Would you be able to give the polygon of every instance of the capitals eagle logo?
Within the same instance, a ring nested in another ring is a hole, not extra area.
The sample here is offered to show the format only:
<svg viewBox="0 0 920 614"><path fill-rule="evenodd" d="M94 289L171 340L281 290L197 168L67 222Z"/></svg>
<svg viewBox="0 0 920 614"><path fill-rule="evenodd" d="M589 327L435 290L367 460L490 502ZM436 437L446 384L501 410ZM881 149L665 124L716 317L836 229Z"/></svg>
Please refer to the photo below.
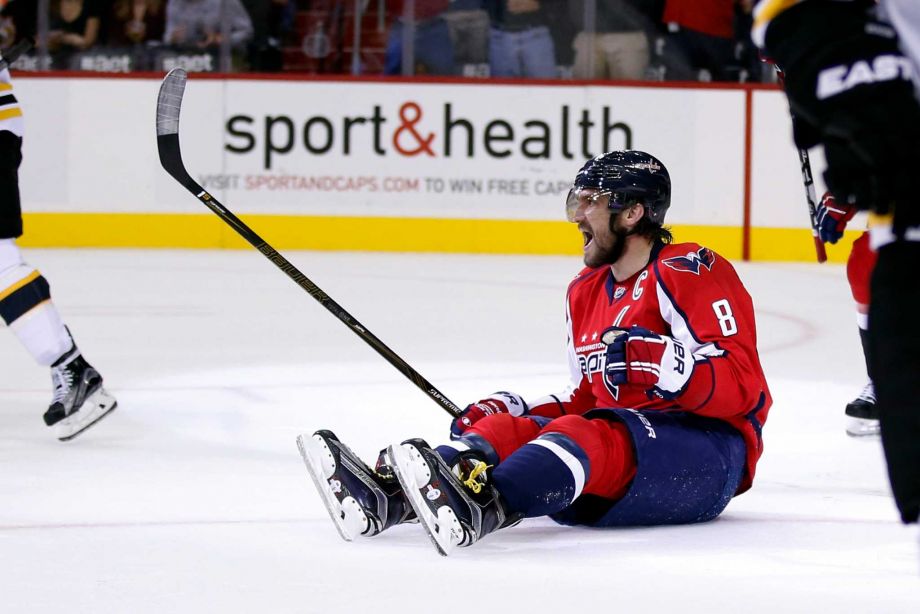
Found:
<svg viewBox="0 0 920 614"><path fill-rule="evenodd" d="M701 267L711 270L715 260L715 255L709 248L701 247L697 252L690 252L685 256L679 256L666 259L661 262L674 270L684 272L688 272L699 276Z"/></svg>

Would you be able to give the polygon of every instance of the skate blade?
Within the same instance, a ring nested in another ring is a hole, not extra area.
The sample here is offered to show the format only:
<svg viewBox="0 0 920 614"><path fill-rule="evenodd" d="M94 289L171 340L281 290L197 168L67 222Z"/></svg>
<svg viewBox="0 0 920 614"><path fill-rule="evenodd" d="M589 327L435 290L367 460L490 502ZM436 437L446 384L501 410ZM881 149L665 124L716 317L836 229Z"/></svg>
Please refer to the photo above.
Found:
<svg viewBox="0 0 920 614"><path fill-rule="evenodd" d="M339 501L329 482L332 472L327 476L323 466L323 458L331 453L325 443L321 443L311 436L299 435L296 439L297 445L308 472L319 494L328 513L341 537L346 541L353 541L355 537L362 534L362 528L367 526L368 521L360 507L354 499L350 497L345 499L344 504Z"/></svg>
<svg viewBox="0 0 920 614"><path fill-rule="evenodd" d="M117 402L115 398L102 388L100 388L85 399L83 406L76 412L54 424L52 428L56 438L61 441L69 441L76 437L99 422L117 408Z"/></svg>
<svg viewBox="0 0 920 614"><path fill-rule="evenodd" d="M442 506L436 515L426 502L416 478L416 464L424 462L412 446L392 445L388 449L388 453L393 462L394 472L402 487L407 500L415 512L419 522L426 532L438 553L443 556L448 556L452 551L455 545L449 526L460 526L452 509L446 506Z"/></svg>
<svg viewBox="0 0 920 614"><path fill-rule="evenodd" d="M878 420L874 420L850 417L847 421L846 430L847 435L854 437L867 437L880 436L880 424Z"/></svg>

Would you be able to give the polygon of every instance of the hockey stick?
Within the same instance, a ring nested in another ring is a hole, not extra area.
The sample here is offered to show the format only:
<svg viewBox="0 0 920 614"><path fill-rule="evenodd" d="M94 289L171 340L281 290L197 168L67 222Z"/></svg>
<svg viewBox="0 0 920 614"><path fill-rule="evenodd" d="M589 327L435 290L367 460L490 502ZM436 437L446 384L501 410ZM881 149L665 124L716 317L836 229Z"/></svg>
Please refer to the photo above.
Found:
<svg viewBox="0 0 920 614"><path fill-rule="evenodd" d="M810 221L811 229L815 246L817 260L820 264L826 262L827 258L825 246L819 237L817 221L817 200L809 154L806 149L797 148L803 182L806 194L806 198ZM784 72L778 65L774 64L777 76L781 85L785 85ZM791 121L794 127L797 120L795 115L790 108Z"/></svg>
<svg viewBox="0 0 920 614"><path fill-rule="evenodd" d="M0 59L0 71L10 67L22 54L30 50L34 45L34 40L30 37L25 37L4 52L2 54L2 59Z"/></svg>
<svg viewBox="0 0 920 614"><path fill-rule="evenodd" d="M322 305L453 417L458 417L462 410L354 318L292 264L198 184L187 172L182 161L178 134L180 110L187 78L186 70L176 67L168 73L164 79L158 94L156 126L159 158L164 169L199 200Z"/></svg>
<svg viewBox="0 0 920 614"><path fill-rule="evenodd" d="M817 201L809 155L807 150L799 148L798 151L801 164L801 169L802 177L806 193L806 197L817 260L820 264L826 262L827 258L825 246L818 233L817 218ZM794 123L796 117L792 116Z"/></svg>

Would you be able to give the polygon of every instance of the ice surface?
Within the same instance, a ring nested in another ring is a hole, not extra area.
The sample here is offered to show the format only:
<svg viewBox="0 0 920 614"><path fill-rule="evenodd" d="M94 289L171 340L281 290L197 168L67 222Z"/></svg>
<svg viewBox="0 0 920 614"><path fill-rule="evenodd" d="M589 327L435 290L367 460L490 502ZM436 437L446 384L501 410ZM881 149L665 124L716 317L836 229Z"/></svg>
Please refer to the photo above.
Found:
<svg viewBox="0 0 920 614"><path fill-rule="evenodd" d="M40 419L51 393L48 372L35 366L8 330L0 336L0 612L464 612L919 612L920 566L917 530L897 523L878 439L858 440L845 436L843 408L865 381L852 304L841 265L737 264L757 306L761 354L776 402L765 429L765 452L753 490L733 501L719 520L700 526L598 531L532 519L443 560L418 526L399 527L373 539L348 544L340 540L302 466L294 441L297 434L329 427L371 461L385 444L413 436L444 440L449 416L256 252L25 250L28 261L46 273L56 301L88 359L102 371L121 408L69 445L55 441ZM285 254L314 281L451 399L461 405L501 388L536 397L565 385L563 300L566 284L581 266L578 258L294 253Z"/></svg>

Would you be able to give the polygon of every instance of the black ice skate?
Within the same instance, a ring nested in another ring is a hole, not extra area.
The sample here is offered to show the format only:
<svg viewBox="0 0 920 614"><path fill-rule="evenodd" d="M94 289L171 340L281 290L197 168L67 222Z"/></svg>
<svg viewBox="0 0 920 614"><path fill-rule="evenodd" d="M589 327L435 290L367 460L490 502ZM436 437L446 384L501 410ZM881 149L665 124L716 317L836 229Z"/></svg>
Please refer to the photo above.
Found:
<svg viewBox="0 0 920 614"><path fill-rule="evenodd" d="M509 517L494 486L489 483L486 463L474 454L464 454L453 468L447 466L441 457L419 438L388 447L388 453L393 462L393 467L408 500L439 553L446 556L456 547L470 546L489 533L520 521L520 516Z"/></svg>
<svg viewBox="0 0 920 614"><path fill-rule="evenodd" d="M51 366L51 374L54 391L53 401L43 416L45 424L53 428L55 436L63 442L72 439L98 422L117 407L117 401L103 387L103 378L82 356L75 345L72 350L66 354Z"/></svg>
<svg viewBox="0 0 920 614"><path fill-rule="evenodd" d="M414 520L415 516L407 502L386 458L380 457L376 471L372 470L331 432L327 430L319 430L311 437L302 435L297 437L297 444L308 471L339 533L348 542L359 536L371 537L397 524Z"/></svg>
<svg viewBox="0 0 920 614"><path fill-rule="evenodd" d="M845 412L847 419L846 431L848 435L856 437L879 435L880 431L879 417L873 383L869 382L855 400L846 405Z"/></svg>

